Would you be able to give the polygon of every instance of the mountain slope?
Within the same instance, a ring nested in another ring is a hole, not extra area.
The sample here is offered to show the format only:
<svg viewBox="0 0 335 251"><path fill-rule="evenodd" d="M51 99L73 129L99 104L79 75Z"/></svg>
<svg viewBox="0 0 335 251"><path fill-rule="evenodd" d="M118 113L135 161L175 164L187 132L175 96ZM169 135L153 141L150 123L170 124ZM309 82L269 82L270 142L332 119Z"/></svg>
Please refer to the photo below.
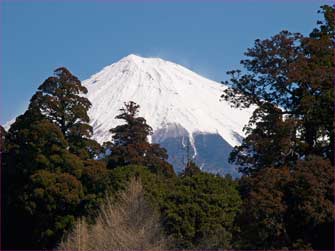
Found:
<svg viewBox="0 0 335 251"><path fill-rule="evenodd" d="M207 168L212 160L206 158L201 160L198 149L210 151L212 146L209 140L205 140L209 145L204 146L204 142L197 147L196 138L202 135L202 142L205 135L215 135L220 138L227 148L225 152L230 151L232 146L239 144L243 135L242 128L247 122L252 113L251 109L245 110L233 109L226 101L220 101L220 96L225 86L205 78L180 65L157 58L144 58L134 55L130 55L96 73L87 80L83 81L88 90L87 96L92 103L92 107L89 112L91 123L94 129L94 138L101 143L112 139L108 130L123 122L115 119L124 102L133 101L140 105L140 113L155 130L151 140L164 146L168 143L175 149L168 149L171 162L178 158L177 169L182 168L182 156L185 156L187 140L190 142L192 155L205 170L212 171ZM215 172L236 172L224 170L228 166L226 158Z"/></svg>

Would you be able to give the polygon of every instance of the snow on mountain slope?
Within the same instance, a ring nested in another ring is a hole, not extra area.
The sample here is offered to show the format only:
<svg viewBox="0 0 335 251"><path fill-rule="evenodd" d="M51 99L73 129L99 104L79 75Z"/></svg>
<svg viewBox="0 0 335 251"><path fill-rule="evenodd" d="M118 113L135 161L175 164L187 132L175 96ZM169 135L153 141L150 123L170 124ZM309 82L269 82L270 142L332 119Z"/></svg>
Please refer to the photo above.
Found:
<svg viewBox="0 0 335 251"><path fill-rule="evenodd" d="M188 136L194 149L193 153L196 155L196 149L194 145L194 135L203 133L218 134L232 146L239 144L243 134L242 129L251 115L253 109L246 109L242 110L231 108L228 102L219 100L225 86L203 77L180 65L157 58L144 58L132 54L105 68L98 73L93 75L87 80L83 81L83 85L89 90L87 96L92 104L89 114L94 131L94 138L101 143L112 139L108 130L124 122L115 118L124 102L133 101L140 105L140 111L139 115L144 117L149 125L156 131L162 132L166 128L176 125Z"/></svg>

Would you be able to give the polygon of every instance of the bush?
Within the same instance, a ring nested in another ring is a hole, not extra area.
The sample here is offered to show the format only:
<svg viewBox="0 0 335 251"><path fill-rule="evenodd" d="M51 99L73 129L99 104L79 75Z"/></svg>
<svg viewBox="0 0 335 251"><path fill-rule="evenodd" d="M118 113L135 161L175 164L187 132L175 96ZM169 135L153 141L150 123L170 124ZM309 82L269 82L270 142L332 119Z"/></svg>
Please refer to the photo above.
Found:
<svg viewBox="0 0 335 251"><path fill-rule="evenodd" d="M162 228L159 219L159 214L150 205L144 197L144 192L142 184L139 179L132 178L129 183L127 190L117 193L117 201L114 203L111 197L107 197L105 203L100 207L100 211L94 225L89 225L84 218L79 220L72 231L68 235L66 239L60 244L59 249L66 250L90 250L125 249L164 249L167 245L167 240L162 233Z"/></svg>
<svg viewBox="0 0 335 251"><path fill-rule="evenodd" d="M227 249L232 248L232 233L234 229L234 220L241 204L241 200L236 187L236 183L230 179L206 173L201 173L191 176L187 176L179 177L173 188L169 190L161 206L162 214L164 221L165 231L175 239L175 248L190 249L213 249L222 248Z"/></svg>

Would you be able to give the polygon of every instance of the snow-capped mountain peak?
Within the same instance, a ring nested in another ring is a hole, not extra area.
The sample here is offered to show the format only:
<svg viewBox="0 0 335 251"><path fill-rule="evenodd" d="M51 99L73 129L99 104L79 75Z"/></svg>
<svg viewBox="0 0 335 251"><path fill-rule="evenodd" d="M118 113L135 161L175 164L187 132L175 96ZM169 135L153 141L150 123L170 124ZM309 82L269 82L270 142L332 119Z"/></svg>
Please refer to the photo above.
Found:
<svg viewBox="0 0 335 251"><path fill-rule="evenodd" d="M124 102L133 101L140 105L140 116L144 117L154 130L160 132L160 137L167 137L161 133L176 125L180 129L176 136L184 135L189 137L192 143L194 133L217 133L233 146L239 143L243 134L242 129L251 115L251 110L240 110L232 108L227 102L219 100L225 86L203 77L180 65L157 58L146 58L131 54L118 61L82 82L88 89L88 97L92 103L92 107L89 112L95 132L94 136L100 143L112 139L108 130L123 122L115 119Z"/></svg>
<svg viewBox="0 0 335 251"><path fill-rule="evenodd" d="M223 174L228 173L235 177L239 176L235 166L228 163L228 156L234 146L239 144L244 135L242 129L249 119L254 108L241 110L232 108L228 102L219 100L221 95L226 86L214 81L207 79L183 66L158 58L146 58L131 54L106 67L81 83L88 88L87 98L93 103L89 113L94 132L93 138L100 143L112 140L112 136L109 130L125 122L115 119L126 102L133 101L140 105L139 115L145 118L154 131L152 136L149 140L160 144L168 150L169 160L177 171L181 171L185 166L187 160L191 155L197 164L205 171ZM6 123L5 128L8 129L13 120Z"/></svg>

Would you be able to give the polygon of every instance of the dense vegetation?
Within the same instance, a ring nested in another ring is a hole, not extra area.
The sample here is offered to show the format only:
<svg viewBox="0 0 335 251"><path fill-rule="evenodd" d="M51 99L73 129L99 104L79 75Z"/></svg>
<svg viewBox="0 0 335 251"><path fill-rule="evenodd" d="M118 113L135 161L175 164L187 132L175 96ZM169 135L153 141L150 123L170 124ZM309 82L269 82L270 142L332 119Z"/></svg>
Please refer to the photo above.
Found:
<svg viewBox="0 0 335 251"><path fill-rule="evenodd" d="M70 228L77 217L87 214L95 209L103 197L107 184L106 175L108 171L105 165L100 161L92 159L98 143L88 138L92 129L87 123L88 118L87 111L90 105L89 101L78 95L86 90L77 79L65 68L60 68L55 71L55 76L47 79L32 98L28 110L22 115L18 117L7 133L4 142L4 149L2 153L2 164L3 170L2 177L4 224L4 241L12 248L52 248L66 230Z"/></svg>
<svg viewBox="0 0 335 251"><path fill-rule="evenodd" d="M66 237L58 248L62 250L106 250L135 249L165 249L168 245L168 239L164 237L163 229L160 223L159 214L149 204L145 197L143 187L140 180L133 177L130 181L126 191L120 191L117 195L117 201L113 198L107 197L106 202L101 205L95 224L89 224L84 218L77 221L72 231Z"/></svg>
<svg viewBox="0 0 335 251"><path fill-rule="evenodd" d="M44 249L61 248L81 250L127 248L210 249L333 249L333 229L334 225L333 198L334 179L333 174L334 133L333 116L334 81L333 70L334 42L333 7L323 6L320 11L325 17L307 38L301 34L284 31L268 39L256 41L254 47L246 51L247 59L241 61L244 70L230 71L231 79L222 97L233 105L242 109L255 104L256 109L245 128L246 136L241 145L235 147L229 160L238 165L243 176L236 181L231 178L202 172L190 158L183 172L177 175L167 160L167 151L161 147L148 141L152 129L138 113L140 106L131 101L125 104L116 118L123 120L124 124L111 129L111 141L101 146L91 138L92 132L87 112L92 104L82 95L88 91L71 72L62 66L38 88L26 112L18 117L7 132L1 126L2 204L2 249Z"/></svg>
<svg viewBox="0 0 335 251"><path fill-rule="evenodd" d="M333 175L334 153L334 60L334 7L322 6L320 11L324 16L324 20L318 22L318 27L313 30L309 37L305 37L301 34L284 31L268 39L255 41L255 46L244 53L248 58L241 61L244 71L236 70L228 73L233 77L227 83L229 87L222 96L236 107L258 106L245 129L247 136L240 146L235 147L230 157L231 161L239 165L241 171L244 175L240 181L240 193L244 202L236 223L240 227L238 244L239 248L256 249L300 249L304 248L323 249L333 249L334 220L333 199L334 179Z"/></svg>

